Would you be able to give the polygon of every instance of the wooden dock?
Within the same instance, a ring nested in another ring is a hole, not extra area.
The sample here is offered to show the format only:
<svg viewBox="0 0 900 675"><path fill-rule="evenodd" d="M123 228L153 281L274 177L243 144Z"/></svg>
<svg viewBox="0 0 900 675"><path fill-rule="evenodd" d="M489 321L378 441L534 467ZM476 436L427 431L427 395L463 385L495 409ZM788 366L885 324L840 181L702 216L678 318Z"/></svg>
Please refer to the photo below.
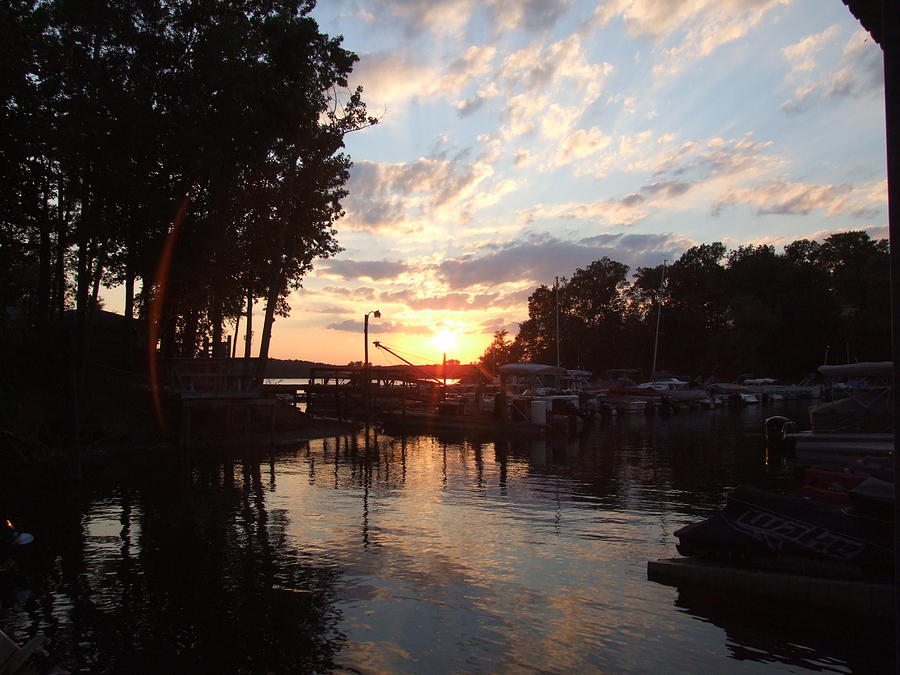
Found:
<svg viewBox="0 0 900 675"><path fill-rule="evenodd" d="M673 558L647 562L647 575L650 580L670 585L690 585L720 594L724 592L742 593L773 600L779 603L802 603L870 616L890 618L894 617L894 586L890 585L827 578L745 568L691 558Z"/></svg>
<svg viewBox="0 0 900 675"><path fill-rule="evenodd" d="M311 369L308 383L276 383L263 385L263 390L294 403L306 402L306 412L313 415L341 419L359 419L385 410L402 409L411 404L431 402L436 404L443 394L441 385L434 381L424 380L405 366L389 367L374 366L367 367L316 367Z"/></svg>
<svg viewBox="0 0 900 675"><path fill-rule="evenodd" d="M271 433L276 401L274 396L264 391L261 381L259 359L219 358L185 358L167 360L167 389L177 400L180 406L179 442L184 445L192 442L192 423L195 412L206 412L234 414L241 416L245 430L251 427L253 411L263 411Z"/></svg>

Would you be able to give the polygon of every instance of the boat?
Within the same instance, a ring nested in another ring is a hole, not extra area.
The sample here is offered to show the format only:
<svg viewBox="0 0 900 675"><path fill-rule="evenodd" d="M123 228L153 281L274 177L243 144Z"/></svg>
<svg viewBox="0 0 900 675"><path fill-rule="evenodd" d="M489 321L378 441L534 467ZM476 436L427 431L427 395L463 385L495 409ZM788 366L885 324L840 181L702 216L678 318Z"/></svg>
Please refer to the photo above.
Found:
<svg viewBox="0 0 900 675"><path fill-rule="evenodd" d="M728 492L724 507L707 519L676 529L677 549L682 557L648 562L648 577L661 583L688 584L719 593L747 593L778 603L814 604L840 611L893 618L894 611L894 487L892 466L867 458L837 473L808 468L804 473L801 486L791 494L779 494L743 484Z"/></svg>
<svg viewBox="0 0 900 675"><path fill-rule="evenodd" d="M727 496L725 507L706 520L685 526L674 533L679 540L677 550L683 556L769 570L848 580L888 583L893 579L893 520L888 517L879 517L871 510L864 511L795 495L781 495L749 486L737 486Z"/></svg>
<svg viewBox="0 0 900 675"><path fill-rule="evenodd" d="M583 418L591 414L590 410L582 408L583 400L579 393L564 389L563 381L569 371L563 368L537 363L512 363L501 365L498 369L500 389L509 404L508 419L515 421L529 421L535 424L544 424L556 428L577 426Z"/></svg>
<svg viewBox="0 0 900 675"><path fill-rule="evenodd" d="M828 468L843 467L863 457L893 457L894 443L890 382L893 370L893 362L867 362L835 366L823 365L818 370L826 379L839 381L828 387L832 392L836 390L844 396L809 407L810 430L799 431L797 422L781 416L770 417L765 421L766 437L770 448L790 453L798 464Z"/></svg>
<svg viewBox="0 0 900 675"><path fill-rule="evenodd" d="M593 413L584 404L587 397L572 388L564 388L565 377L571 382L573 376L571 371L543 364L527 363L516 363L499 366L497 382L453 387L442 400L410 405L379 411L379 419L386 425L404 425L427 429L514 432L541 434L551 431L576 431L582 422L582 417Z"/></svg>
<svg viewBox="0 0 900 675"><path fill-rule="evenodd" d="M740 392L736 394L735 403L741 406L754 405L759 403L759 398L755 394L747 392Z"/></svg>
<svg viewBox="0 0 900 675"><path fill-rule="evenodd" d="M69 675L70 671L50 662L48 657L42 646L47 642L47 637L39 632L26 643L21 646L0 629L0 675Z"/></svg>

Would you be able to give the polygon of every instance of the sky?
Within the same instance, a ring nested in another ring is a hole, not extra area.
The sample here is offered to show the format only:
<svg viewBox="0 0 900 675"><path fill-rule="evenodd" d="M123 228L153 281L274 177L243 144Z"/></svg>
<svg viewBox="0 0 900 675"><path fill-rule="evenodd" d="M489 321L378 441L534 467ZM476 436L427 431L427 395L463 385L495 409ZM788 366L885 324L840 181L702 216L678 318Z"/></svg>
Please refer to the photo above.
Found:
<svg viewBox="0 0 900 675"><path fill-rule="evenodd" d="M731 248L747 244L772 244L777 250L799 238L820 239L840 230L865 229L874 237L887 237L887 213L882 52L840 0L321 0L313 14L325 34L344 36L344 47L360 56L350 85L362 85L368 109L380 123L346 137L346 151L354 161L337 238L344 251L318 263L290 299L291 318L276 320L270 356L342 364L363 359L363 319L369 311L369 335L415 362L476 361L498 329L515 336L533 290L605 256L636 269L676 259L689 247L719 240ZM374 364L397 363L395 358L372 347L368 356Z"/></svg>

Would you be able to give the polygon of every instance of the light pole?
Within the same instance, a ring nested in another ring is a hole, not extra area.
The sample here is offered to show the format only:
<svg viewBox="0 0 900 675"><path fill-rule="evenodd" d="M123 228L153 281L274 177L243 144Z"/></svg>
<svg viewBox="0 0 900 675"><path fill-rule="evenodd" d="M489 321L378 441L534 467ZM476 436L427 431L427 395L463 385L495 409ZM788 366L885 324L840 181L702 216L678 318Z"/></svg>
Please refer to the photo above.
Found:
<svg viewBox="0 0 900 675"><path fill-rule="evenodd" d="M364 368L368 368L369 363L368 356L368 331L369 317L370 313L375 318L380 318L381 314L379 310L375 310L366 313L364 316L364 360L363 364Z"/></svg>
<svg viewBox="0 0 900 675"><path fill-rule="evenodd" d="M364 352L363 375L363 389L364 405L366 413L367 426L366 431L368 439L368 425L371 420L371 410L369 396L370 381L369 370L368 347L368 326L370 313L376 318L380 318L381 314L379 310L375 310L366 313L364 316Z"/></svg>

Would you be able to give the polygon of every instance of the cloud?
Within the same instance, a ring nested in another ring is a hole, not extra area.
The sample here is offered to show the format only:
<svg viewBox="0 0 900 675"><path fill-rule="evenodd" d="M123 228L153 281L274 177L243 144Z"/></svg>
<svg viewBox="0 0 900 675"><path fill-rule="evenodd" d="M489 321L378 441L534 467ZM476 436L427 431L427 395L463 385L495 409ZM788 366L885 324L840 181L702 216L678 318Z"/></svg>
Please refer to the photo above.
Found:
<svg viewBox="0 0 900 675"><path fill-rule="evenodd" d="M605 25L617 18L621 19L628 33L636 37L644 37L659 45L669 39L678 41L672 46L662 50L662 60L654 69L654 74L659 77L674 75L684 69L688 63L711 54L721 46L739 39L761 24L765 14L780 4L787 4L791 0L609 0L598 5L593 18L594 24Z"/></svg>
<svg viewBox="0 0 900 675"><path fill-rule="evenodd" d="M325 294L334 295L351 299L358 299L371 300L375 298L375 290L370 287L359 287L355 289L351 289L337 286L325 286L320 291Z"/></svg>
<svg viewBox="0 0 900 675"><path fill-rule="evenodd" d="M756 207L756 214L761 215L777 214L782 215L807 215L815 211L824 211L828 217L841 216L848 216L860 218L870 218L876 216L883 210L885 203L878 199L879 192L877 187L855 189L848 184L808 184L777 179L749 188L732 190L722 195L713 208L713 215L720 215L725 208L743 204Z"/></svg>
<svg viewBox="0 0 900 675"><path fill-rule="evenodd" d="M522 284L549 283L556 276L570 275L578 268L584 267L604 256L632 265L641 264L656 264L665 257L672 257L674 252L682 250L693 244L682 237L665 234L655 235L607 234L575 241L566 241L547 235L532 235L523 240L491 247L453 259L446 260L438 265L437 274L446 285L455 291L473 287L493 287L510 283ZM525 299L533 289L526 290Z"/></svg>
<svg viewBox="0 0 900 675"><path fill-rule="evenodd" d="M574 161L581 160L609 147L612 139L595 126L588 129L578 129L567 134L559 143L553 161L553 166L560 166Z"/></svg>
<svg viewBox="0 0 900 675"><path fill-rule="evenodd" d="M408 37L413 38L426 34L442 37L462 37L466 28L476 20L486 23L485 29L496 38L504 33L520 29L532 33L539 33L551 30L562 17L571 4L571 0L388 0L382 3L383 10L378 15L368 14L373 23L379 22L395 24L399 22Z"/></svg>
<svg viewBox="0 0 900 675"><path fill-rule="evenodd" d="M630 194L623 197L610 198L593 202L569 202L550 205L538 204L521 212L526 222L551 219L569 219L594 221L598 224L609 226L630 226L648 216L650 212L643 206L646 200L642 195Z"/></svg>
<svg viewBox="0 0 900 675"><path fill-rule="evenodd" d="M427 326L412 324L404 324L400 322L387 320L380 320L376 321L370 321L368 325L368 332L371 334L389 334L393 333L414 334L427 334L432 332L431 328ZM335 322L327 325L326 328L330 330L343 331L361 334L364 329L364 320L359 320L350 319L339 322Z"/></svg>
<svg viewBox="0 0 900 675"><path fill-rule="evenodd" d="M506 330L508 334L507 339L510 340L516 336L520 328L520 322L516 321L511 321L502 316L496 316L481 322L470 332L474 334L493 335L499 331ZM528 291L522 298L520 304L525 306L528 297L532 291Z"/></svg>
<svg viewBox="0 0 900 675"><path fill-rule="evenodd" d="M331 305L314 305L308 306L310 305L304 306L304 312L318 313L323 314L346 314L348 310L344 307Z"/></svg>
<svg viewBox="0 0 900 675"><path fill-rule="evenodd" d="M510 31L520 28L532 32L549 31L565 13L571 3L567 0L495 0L491 4L494 18L496 23L495 30Z"/></svg>
<svg viewBox="0 0 900 675"><path fill-rule="evenodd" d="M456 292L440 295L417 297L411 292L407 291L402 294L404 304L411 309L418 311L428 310L439 311L464 311L490 308L500 296L499 292L475 294ZM397 294L392 294L392 300L396 302L399 298Z"/></svg>
<svg viewBox="0 0 900 675"><path fill-rule="evenodd" d="M500 134L505 138L526 135L540 128L545 138L556 139L568 132L585 109L597 100L613 68L609 63L589 63L578 35L574 35L545 47L538 41L511 54L506 58L498 74L501 91L507 92L507 105L502 116L505 123Z"/></svg>
<svg viewBox="0 0 900 675"><path fill-rule="evenodd" d="M504 329L508 329L506 325L506 321L501 317L496 317L482 321L479 325L482 333L489 334L493 334Z"/></svg>
<svg viewBox="0 0 900 675"><path fill-rule="evenodd" d="M384 8L393 20L399 20L405 29L408 36L413 37L425 32L441 35L459 35L470 20L473 10L476 5L475 0L444 0L437 2L430 0L390 0L384 3Z"/></svg>
<svg viewBox="0 0 900 675"><path fill-rule="evenodd" d="M751 170L769 169L778 164L780 160L768 157L764 154L772 145L772 141L755 141L750 134L743 137L725 140L720 138L709 139L705 144L695 141L686 142L676 149L657 157L653 171L654 176L662 176L681 181L701 182L727 175L733 175Z"/></svg>
<svg viewBox="0 0 900 675"><path fill-rule="evenodd" d="M879 93L883 90L883 62L881 49L873 43L868 33L860 28L851 36L843 49L840 62L836 67L823 66L817 69L810 56L804 63L803 73L807 74L807 78L801 81L794 87L791 97L781 104L781 109L788 114L802 113L824 102L845 99L853 99ZM795 68L790 74L796 76L798 72Z"/></svg>
<svg viewBox="0 0 900 675"><path fill-rule="evenodd" d="M815 66L815 56L840 31L838 25L832 25L820 33L808 36L800 41L782 48L782 53L792 68L787 77L792 78L801 73L812 71Z"/></svg>
<svg viewBox="0 0 900 675"><path fill-rule="evenodd" d="M354 70L353 80L365 86L367 104L374 109L384 106L397 106L407 99L435 97L453 98L472 82L488 73L497 50L492 46L482 46L472 45L465 49L459 57L446 66L425 63L420 60L421 55L399 49L383 52L362 54ZM481 90L481 95L487 98L490 88Z"/></svg>
<svg viewBox="0 0 900 675"><path fill-rule="evenodd" d="M749 134L742 137L728 139L718 138L685 142L678 146L673 145L671 135L663 145L655 141L652 132L641 132L619 138L617 150L596 129L594 134L581 136L595 140L595 148L588 142L568 144L568 138L558 145L554 166L572 161L574 176L591 175L600 178L608 171L617 170L644 176L643 184L629 192L589 202L538 203L519 212L519 220L525 224L541 221L576 220L593 226L612 227L628 227L666 210L688 211L692 208L708 209L724 191L733 189L740 181L758 180L784 165L784 159L768 153L773 143L766 141L757 141Z"/></svg>
<svg viewBox="0 0 900 675"><path fill-rule="evenodd" d="M670 180L660 181L642 187L641 191L650 195L662 195L666 197L676 197L682 195L692 188L692 184L684 181Z"/></svg>
<svg viewBox="0 0 900 675"><path fill-rule="evenodd" d="M407 233L422 229L426 224L440 218L449 211L457 214L464 212L469 218L481 205L477 188L489 194L496 187L484 184L493 172L489 165L479 162L468 163L458 158L447 158L434 156L420 158L410 163L380 163L369 161L358 161L351 170L351 176L348 186L350 195L345 202L347 214L341 222L343 229L377 231L394 230ZM502 195L511 188L509 184L500 187Z"/></svg>
<svg viewBox="0 0 900 675"><path fill-rule="evenodd" d="M362 84L365 88L367 104L374 110L389 104L393 106L406 99L418 96L429 96L436 92L436 83L439 79L439 75L435 68L415 60L412 56L399 51L389 52L362 54L354 69L353 81Z"/></svg>
<svg viewBox="0 0 900 675"><path fill-rule="evenodd" d="M356 279L366 277L374 281L393 279L397 278L408 269L406 263L386 260L374 261L331 259L318 268L323 275L336 276L345 279Z"/></svg>
<svg viewBox="0 0 900 675"><path fill-rule="evenodd" d="M444 293L423 293L422 287L404 289L380 293L378 301L384 304L401 304L414 311L457 312L481 311L492 309L521 306L530 291L523 296L520 290L511 291L494 288L485 291L471 292L456 290Z"/></svg>
<svg viewBox="0 0 900 675"><path fill-rule="evenodd" d="M544 89L563 86L577 91L586 104L594 102L598 97L613 67L607 63L589 63L580 38L576 33L544 48L538 42L511 54L505 61L498 75L509 88L528 93Z"/></svg>

